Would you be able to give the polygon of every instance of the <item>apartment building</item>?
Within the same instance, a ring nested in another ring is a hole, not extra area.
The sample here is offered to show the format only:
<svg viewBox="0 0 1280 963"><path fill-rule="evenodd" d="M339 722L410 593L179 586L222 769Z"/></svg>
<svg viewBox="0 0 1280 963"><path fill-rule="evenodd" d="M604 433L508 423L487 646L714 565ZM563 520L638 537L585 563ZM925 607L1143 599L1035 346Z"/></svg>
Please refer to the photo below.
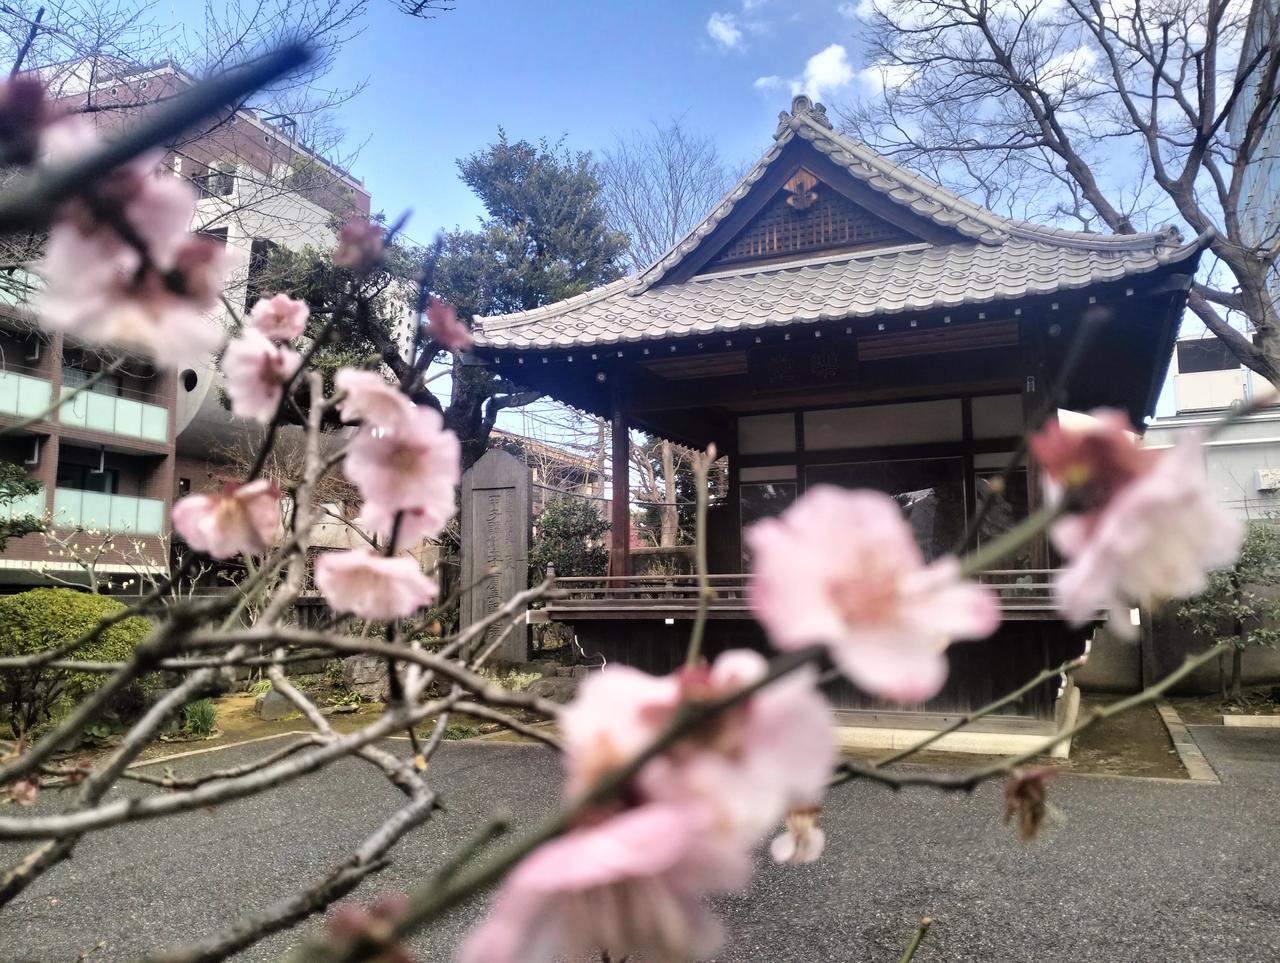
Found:
<svg viewBox="0 0 1280 963"><path fill-rule="evenodd" d="M131 579L136 592L142 576L169 570L169 512L175 497L216 487L243 465L243 456L262 434L260 426L232 418L223 404L219 377L212 363L183 371L159 371L143 359L116 356L40 331L27 305L0 302L0 426L16 428L0 440L0 455L25 467L44 489L9 511L46 515L63 546L40 534L11 540L0 558L0 593L59 580L84 584L86 563L116 590ZM263 117L248 109L229 113L165 153L163 169L194 182L200 194L195 229L224 241L234 263L227 300L244 308L256 298L255 271L273 246L332 248L343 220L370 213L370 195L358 179L299 144L294 123L286 117ZM195 80L169 63L144 70L100 62L63 64L44 72L53 95L68 106L92 108L89 115L106 130L129 123L149 106L193 84ZM89 387L52 414L44 415L54 400L89 382Z"/></svg>

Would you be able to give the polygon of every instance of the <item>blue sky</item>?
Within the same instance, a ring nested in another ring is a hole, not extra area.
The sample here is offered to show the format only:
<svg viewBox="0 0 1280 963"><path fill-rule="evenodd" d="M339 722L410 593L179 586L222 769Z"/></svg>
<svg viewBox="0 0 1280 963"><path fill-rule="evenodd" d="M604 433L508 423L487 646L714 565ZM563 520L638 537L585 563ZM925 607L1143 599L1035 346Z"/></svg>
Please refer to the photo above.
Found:
<svg viewBox="0 0 1280 963"><path fill-rule="evenodd" d="M572 148L599 149L651 121L682 115L690 128L711 135L731 164L753 163L769 144L777 113L789 105L792 81L803 82L810 57L823 54L808 77L821 94L843 96L859 87L853 5L830 0L732 0L728 2L625 3L612 0L457 0L457 9L432 21L411 20L386 0L374 4L365 32L345 49L331 81L339 87L367 79L369 88L342 112L351 144L365 143L353 168L373 193L374 206L393 216L408 207L414 210L409 235L424 240L440 227L471 226L481 210L457 176L454 159L489 144L502 124L513 139L564 138Z"/></svg>

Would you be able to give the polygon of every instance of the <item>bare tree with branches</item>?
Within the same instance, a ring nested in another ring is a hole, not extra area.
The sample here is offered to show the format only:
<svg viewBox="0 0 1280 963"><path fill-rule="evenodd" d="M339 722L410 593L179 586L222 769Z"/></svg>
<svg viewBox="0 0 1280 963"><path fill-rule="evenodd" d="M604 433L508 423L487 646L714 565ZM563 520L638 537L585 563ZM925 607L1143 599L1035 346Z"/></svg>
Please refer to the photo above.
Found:
<svg viewBox="0 0 1280 963"><path fill-rule="evenodd" d="M1253 240L1244 229L1248 172L1264 159L1264 133L1280 106L1280 26L1259 12L1250 32L1250 12L1267 6L1235 0L1071 0L1052 4L1030 0L878 0L866 24L868 57L884 95L849 104L841 112L849 130L869 145L961 191L1027 214L1027 197L1036 198L1032 210L1094 230L1128 233L1171 218L1207 241L1214 263L1191 291L1189 305L1200 320L1247 366L1273 382L1280 381L1280 315L1272 288L1280 255L1280 236Z"/></svg>
<svg viewBox="0 0 1280 963"><path fill-rule="evenodd" d="M682 118L674 118L664 124L653 122L649 128L619 139L613 147L603 152L601 169L605 200L614 227L630 238L628 258L630 270L638 273L657 261L710 211L729 189L734 179L729 165L724 162L712 138L687 128ZM642 500L660 504L660 546L675 546L678 533L675 471L685 455L665 439L632 446L632 464L638 473ZM656 444L660 451L649 451Z"/></svg>

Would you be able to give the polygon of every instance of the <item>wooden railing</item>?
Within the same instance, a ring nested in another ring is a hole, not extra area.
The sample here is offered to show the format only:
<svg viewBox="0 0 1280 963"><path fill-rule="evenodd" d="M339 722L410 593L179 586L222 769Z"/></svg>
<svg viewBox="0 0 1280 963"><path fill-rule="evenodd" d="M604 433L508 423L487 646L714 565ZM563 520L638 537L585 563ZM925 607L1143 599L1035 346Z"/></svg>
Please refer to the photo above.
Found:
<svg viewBox="0 0 1280 963"><path fill-rule="evenodd" d="M691 619L697 611L697 581L694 575L645 575L618 577L555 577L552 585L556 591L543 608L530 613L531 621L571 621L578 619ZM980 574L979 581L990 586L997 594L1005 619L1012 620L1054 618L1052 583L1053 570L1041 569L991 570ZM718 619L749 618L748 588L751 576L744 574L708 576L714 595L708 607L708 617Z"/></svg>

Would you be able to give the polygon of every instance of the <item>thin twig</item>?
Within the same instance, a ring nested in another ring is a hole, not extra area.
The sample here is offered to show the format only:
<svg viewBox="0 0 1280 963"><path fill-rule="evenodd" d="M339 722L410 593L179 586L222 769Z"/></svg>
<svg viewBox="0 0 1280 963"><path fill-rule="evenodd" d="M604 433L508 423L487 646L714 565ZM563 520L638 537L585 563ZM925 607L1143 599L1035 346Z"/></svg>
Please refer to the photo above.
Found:
<svg viewBox="0 0 1280 963"><path fill-rule="evenodd" d="M911 963L915 956L924 938L933 922L931 918L927 917L922 917L910 942L900 958L899 963Z"/></svg>

